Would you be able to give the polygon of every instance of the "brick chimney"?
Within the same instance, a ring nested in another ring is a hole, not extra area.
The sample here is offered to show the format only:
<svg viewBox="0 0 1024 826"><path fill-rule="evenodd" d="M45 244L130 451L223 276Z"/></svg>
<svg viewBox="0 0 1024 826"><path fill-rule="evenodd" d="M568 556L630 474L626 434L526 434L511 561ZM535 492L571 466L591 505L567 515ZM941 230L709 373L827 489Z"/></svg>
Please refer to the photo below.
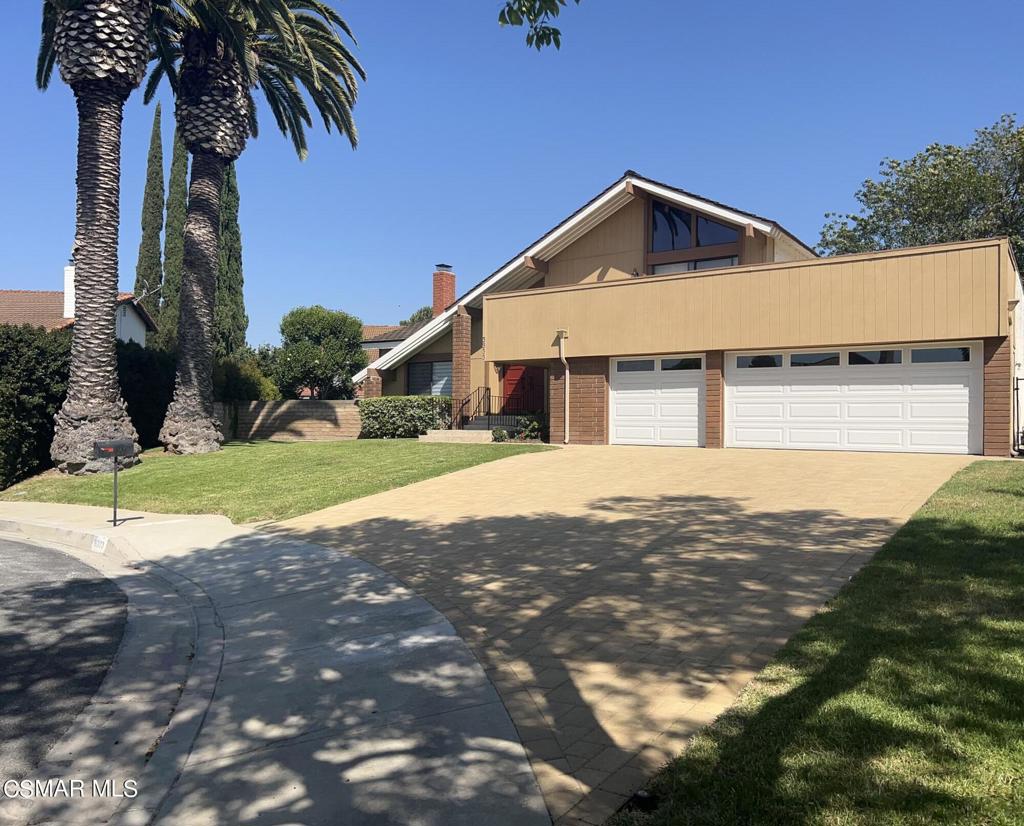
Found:
<svg viewBox="0 0 1024 826"><path fill-rule="evenodd" d="M456 296L456 276L449 264L436 264L433 276L433 314L435 318L444 312L446 308L455 302Z"/></svg>

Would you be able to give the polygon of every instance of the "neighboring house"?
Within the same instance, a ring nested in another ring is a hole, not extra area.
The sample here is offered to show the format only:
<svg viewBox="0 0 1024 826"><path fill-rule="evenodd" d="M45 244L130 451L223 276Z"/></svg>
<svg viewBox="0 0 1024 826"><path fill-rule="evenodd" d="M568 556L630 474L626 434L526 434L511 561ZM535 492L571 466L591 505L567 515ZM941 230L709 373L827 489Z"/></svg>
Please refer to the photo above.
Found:
<svg viewBox="0 0 1024 826"><path fill-rule="evenodd" d="M451 395L452 364L450 354L427 349L410 357L409 362L415 366L407 367L402 374L403 383L400 389L397 385L389 388L388 395ZM428 325L431 319L402 326L396 325L363 325L363 347L371 364ZM456 299L456 276L449 265L437 264L432 279L432 303L433 317L437 319ZM362 384L356 392L361 395Z"/></svg>
<svg viewBox="0 0 1024 826"><path fill-rule="evenodd" d="M65 291L23 290L0 290L0 324L39 326L49 330L73 326L75 312L74 267L70 265L64 268ZM136 301L132 293L119 293L117 299L116 322L116 337L123 342L135 342L145 348L147 335L157 331L155 322L143 306Z"/></svg>
<svg viewBox="0 0 1024 826"><path fill-rule="evenodd" d="M540 384L553 442L877 451L948 452L1009 456L1019 429L1012 391L1024 350L1020 274L1006 238L823 258L776 222L628 172L623 177L356 375L366 396L425 391L422 363L449 363L457 427L524 394L525 385Z"/></svg>

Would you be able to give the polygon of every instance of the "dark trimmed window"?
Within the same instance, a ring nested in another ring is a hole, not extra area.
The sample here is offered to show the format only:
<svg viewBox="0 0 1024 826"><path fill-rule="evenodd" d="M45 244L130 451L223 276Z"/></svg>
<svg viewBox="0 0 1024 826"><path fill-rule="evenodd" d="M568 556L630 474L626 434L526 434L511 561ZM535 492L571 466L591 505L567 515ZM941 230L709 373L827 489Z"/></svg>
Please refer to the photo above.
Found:
<svg viewBox="0 0 1024 826"><path fill-rule="evenodd" d="M434 396L451 395L452 363L448 362L409 362L407 368L407 395Z"/></svg>
<svg viewBox="0 0 1024 826"><path fill-rule="evenodd" d="M697 246L706 246L737 243L739 239L739 232L737 228L720 223L702 215L697 215Z"/></svg>
<svg viewBox="0 0 1024 826"><path fill-rule="evenodd" d="M912 363L931 363L970 362L970 347L948 347L946 348L928 348L912 349L911 358Z"/></svg>
<svg viewBox="0 0 1024 826"><path fill-rule="evenodd" d="M851 366L858 365L898 365L902 363L902 351L898 349L892 349L888 350L850 351L848 358L848 362Z"/></svg>
<svg viewBox="0 0 1024 826"><path fill-rule="evenodd" d="M652 204L652 251L661 252L687 249L692 246L692 213L688 210L681 209L655 200Z"/></svg>
<svg viewBox="0 0 1024 826"><path fill-rule="evenodd" d="M840 363L839 352L817 352L815 353L792 353L790 357L790 366L797 367L837 366Z"/></svg>
<svg viewBox="0 0 1024 826"><path fill-rule="evenodd" d="M661 359L660 368L663 371L690 370L700 370L702 366L702 359L699 357L689 357L665 359Z"/></svg>
<svg viewBox="0 0 1024 826"><path fill-rule="evenodd" d="M741 355L736 357L736 364L737 368L745 369L750 368L773 368L782 367L783 362L783 358L781 354L759 354L755 355Z"/></svg>
<svg viewBox="0 0 1024 826"><path fill-rule="evenodd" d="M643 359L641 360L625 360L616 362L616 372L643 372L654 371L656 362L652 359Z"/></svg>

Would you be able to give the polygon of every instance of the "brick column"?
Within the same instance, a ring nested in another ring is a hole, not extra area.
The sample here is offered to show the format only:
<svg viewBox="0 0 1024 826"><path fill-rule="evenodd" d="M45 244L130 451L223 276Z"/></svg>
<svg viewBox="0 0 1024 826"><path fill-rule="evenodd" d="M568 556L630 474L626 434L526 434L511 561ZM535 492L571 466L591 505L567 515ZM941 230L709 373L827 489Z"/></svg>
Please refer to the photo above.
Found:
<svg viewBox="0 0 1024 826"><path fill-rule="evenodd" d="M705 404L706 413L705 430L705 446L709 448L722 448L724 444L724 355L723 351L710 351L705 354L706 381Z"/></svg>
<svg viewBox="0 0 1024 826"><path fill-rule="evenodd" d="M1011 345L1009 338L1008 337L984 339L983 398L983 453L987 456L1011 456L1013 442L1012 403L1012 378Z"/></svg>
<svg viewBox="0 0 1024 826"><path fill-rule="evenodd" d="M368 369L366 377L362 384L362 398L376 398L382 396L382 379L380 371L375 369Z"/></svg>
<svg viewBox="0 0 1024 826"><path fill-rule="evenodd" d="M452 395L454 404L458 404L472 393L471 380L471 319L465 307L460 304L452 320Z"/></svg>
<svg viewBox="0 0 1024 826"><path fill-rule="evenodd" d="M608 392L608 359L599 357L569 358L570 380L569 416L570 444L607 444ZM552 444L562 443L564 435L564 367L558 359L551 361L548 373L549 383L549 416L550 440Z"/></svg>

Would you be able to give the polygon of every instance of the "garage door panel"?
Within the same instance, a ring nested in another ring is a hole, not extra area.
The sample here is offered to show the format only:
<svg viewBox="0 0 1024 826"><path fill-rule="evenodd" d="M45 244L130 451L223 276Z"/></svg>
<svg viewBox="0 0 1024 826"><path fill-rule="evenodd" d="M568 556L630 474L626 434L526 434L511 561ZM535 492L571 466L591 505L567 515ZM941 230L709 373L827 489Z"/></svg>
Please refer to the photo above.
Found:
<svg viewBox="0 0 1024 826"><path fill-rule="evenodd" d="M910 415L912 419L919 420L951 419L966 422L969 416L969 402L957 403L915 402L910 403Z"/></svg>
<svg viewBox="0 0 1024 826"><path fill-rule="evenodd" d="M761 446L782 447L784 439L782 427L774 428L736 427L736 436L738 440L749 446Z"/></svg>
<svg viewBox="0 0 1024 826"><path fill-rule="evenodd" d="M789 443L803 447L817 447L827 449L836 449L842 446L842 431L838 429L806 429L795 426L788 429L787 433Z"/></svg>
<svg viewBox="0 0 1024 826"><path fill-rule="evenodd" d="M617 418L620 420L627 418L638 417L650 417L655 415L657 406L655 401L644 403L630 401L628 402L619 401L616 406Z"/></svg>
<svg viewBox="0 0 1024 826"><path fill-rule="evenodd" d="M783 367L769 369L737 368L735 352L726 354L725 436L727 446L826 449L955 452L980 452L982 408L981 346L974 342L970 363L912 363L906 353L902 363L873 366L848 364L843 350L839 365L824 367L793 367L787 350ZM890 345L896 349L910 350L911 345Z"/></svg>
<svg viewBox="0 0 1024 826"><path fill-rule="evenodd" d="M846 441L851 448L859 450L890 449L899 449L903 444L903 431L899 429L882 429L862 430L855 428L846 428Z"/></svg>
<svg viewBox="0 0 1024 826"><path fill-rule="evenodd" d="M842 405L838 402L831 403L821 402L794 402L789 405L789 417L796 419L804 418L827 419L841 419Z"/></svg>
<svg viewBox="0 0 1024 826"><path fill-rule="evenodd" d="M903 401L893 401L891 402L846 402L846 419L851 420L902 420L905 414Z"/></svg>
<svg viewBox="0 0 1024 826"><path fill-rule="evenodd" d="M784 402L754 404L756 403L743 403L737 402L735 405L737 412L743 419L778 418L783 416L785 407Z"/></svg>
<svg viewBox="0 0 1024 826"><path fill-rule="evenodd" d="M674 360L673 356L656 356L647 358L656 368L651 370L619 372L616 368L618 359L611 359L610 388L610 439L611 443L687 446L699 446L702 440L705 375L703 370L661 370L662 359Z"/></svg>

